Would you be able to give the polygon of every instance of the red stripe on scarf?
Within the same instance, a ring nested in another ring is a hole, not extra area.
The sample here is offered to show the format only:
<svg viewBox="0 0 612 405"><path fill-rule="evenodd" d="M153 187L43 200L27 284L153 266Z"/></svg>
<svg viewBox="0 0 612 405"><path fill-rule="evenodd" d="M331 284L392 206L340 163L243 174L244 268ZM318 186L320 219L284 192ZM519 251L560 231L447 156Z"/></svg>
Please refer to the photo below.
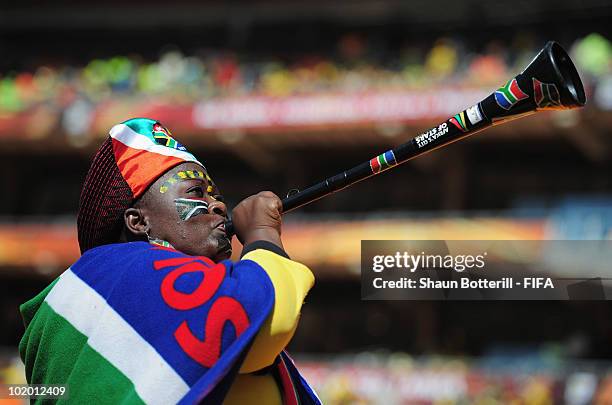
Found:
<svg viewBox="0 0 612 405"><path fill-rule="evenodd" d="M284 405L299 405L299 398L297 394L297 391L292 380L284 360L281 355L278 365L278 370L282 385L283 399Z"/></svg>

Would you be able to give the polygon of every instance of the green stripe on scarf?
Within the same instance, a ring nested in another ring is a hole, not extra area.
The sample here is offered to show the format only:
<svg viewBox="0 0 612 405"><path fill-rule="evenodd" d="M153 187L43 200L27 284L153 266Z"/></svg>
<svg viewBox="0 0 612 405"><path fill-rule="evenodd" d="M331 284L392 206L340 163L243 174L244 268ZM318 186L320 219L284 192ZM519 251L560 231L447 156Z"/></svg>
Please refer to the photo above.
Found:
<svg viewBox="0 0 612 405"><path fill-rule="evenodd" d="M22 340L22 344L29 340L34 340L39 344L33 345L29 342L28 349L22 355L29 381L33 380L45 384L69 384L69 394L68 401L74 403L143 403L130 380L96 351L87 344L87 337L74 328L66 319L56 313L47 303L43 302ZM36 351L30 349L44 346L44 350ZM42 374L32 375L33 370ZM38 333L33 336L32 331Z"/></svg>

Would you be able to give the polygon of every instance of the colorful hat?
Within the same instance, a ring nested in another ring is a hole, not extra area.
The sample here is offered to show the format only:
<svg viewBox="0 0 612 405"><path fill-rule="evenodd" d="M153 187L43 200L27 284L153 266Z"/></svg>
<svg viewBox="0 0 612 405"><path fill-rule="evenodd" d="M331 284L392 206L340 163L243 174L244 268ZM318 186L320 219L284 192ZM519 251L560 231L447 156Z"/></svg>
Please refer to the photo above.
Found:
<svg viewBox="0 0 612 405"><path fill-rule="evenodd" d="M78 238L80 247L82 253L96 246L117 242L123 226L123 214L147 189L154 181L174 166L186 162L194 162L203 166L185 147L172 138L171 133L158 121L146 118L135 118L114 126L109 133L109 137L101 146L94 157L82 188L77 219Z"/></svg>

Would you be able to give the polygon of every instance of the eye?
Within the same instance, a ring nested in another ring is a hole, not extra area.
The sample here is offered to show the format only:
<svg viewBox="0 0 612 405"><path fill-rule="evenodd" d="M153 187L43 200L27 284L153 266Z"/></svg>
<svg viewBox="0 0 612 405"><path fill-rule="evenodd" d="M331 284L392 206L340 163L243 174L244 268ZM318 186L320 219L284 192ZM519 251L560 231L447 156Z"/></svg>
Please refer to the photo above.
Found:
<svg viewBox="0 0 612 405"><path fill-rule="evenodd" d="M200 186L195 186L187 190L187 193L190 194L194 194L199 197L201 198L204 197L204 192L202 187Z"/></svg>
<svg viewBox="0 0 612 405"><path fill-rule="evenodd" d="M219 194L213 196L214 199L220 202L225 202L225 200L223 196Z"/></svg>

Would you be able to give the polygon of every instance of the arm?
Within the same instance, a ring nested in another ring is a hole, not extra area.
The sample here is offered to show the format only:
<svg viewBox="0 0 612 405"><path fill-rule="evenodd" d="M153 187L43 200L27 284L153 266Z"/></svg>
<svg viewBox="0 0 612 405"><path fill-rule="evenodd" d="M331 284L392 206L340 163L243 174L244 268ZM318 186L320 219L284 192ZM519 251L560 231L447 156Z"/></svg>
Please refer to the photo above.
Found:
<svg viewBox="0 0 612 405"><path fill-rule="evenodd" d="M292 338L298 324L302 304L306 295L314 283L314 277L311 271L305 266L289 259L285 252L275 245L260 241L247 246L243 254L242 260L252 260L261 266L269 277L274 287L274 306L272 312L258 333L241 368L239 373L250 373L271 365L278 354L282 351Z"/></svg>
<svg viewBox="0 0 612 405"><path fill-rule="evenodd" d="M304 298L314 283L314 277L307 267L290 259L283 249L281 238L281 214L282 204L279 198L271 192L262 192L255 196L250 197L236 207L233 212L233 221L237 236L245 247L241 259L254 261L262 267L270 279L274 287L274 306L272 312L258 333L241 368L240 373L249 373L271 365L276 357L290 341L297 327L301 308Z"/></svg>

